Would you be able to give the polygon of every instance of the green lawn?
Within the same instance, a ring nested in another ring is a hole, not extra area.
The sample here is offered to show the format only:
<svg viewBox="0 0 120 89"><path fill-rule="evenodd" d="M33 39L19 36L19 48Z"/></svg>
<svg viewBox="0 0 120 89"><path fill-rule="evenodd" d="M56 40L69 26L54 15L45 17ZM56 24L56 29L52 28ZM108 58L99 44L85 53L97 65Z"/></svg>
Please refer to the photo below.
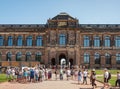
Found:
<svg viewBox="0 0 120 89"><path fill-rule="evenodd" d="M0 82L5 82L11 79L12 78L7 79L6 76L6 74L0 74Z"/></svg>
<svg viewBox="0 0 120 89"><path fill-rule="evenodd" d="M99 75L103 75L104 73L104 69L102 70L95 70L96 74ZM120 70L107 70L112 74L115 74L116 75L118 71L120 72ZM88 70L89 74L91 70Z"/></svg>
<svg viewBox="0 0 120 89"><path fill-rule="evenodd" d="M109 83L113 86L115 86L116 76L112 76L110 80L109 79ZM104 76L97 76L97 80L98 80L102 82L104 82L103 77Z"/></svg>

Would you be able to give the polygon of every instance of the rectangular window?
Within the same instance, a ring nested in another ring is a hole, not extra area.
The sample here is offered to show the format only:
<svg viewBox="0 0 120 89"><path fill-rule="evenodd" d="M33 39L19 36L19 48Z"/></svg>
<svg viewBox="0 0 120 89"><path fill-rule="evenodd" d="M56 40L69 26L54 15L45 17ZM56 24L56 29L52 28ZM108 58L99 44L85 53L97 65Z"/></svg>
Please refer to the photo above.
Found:
<svg viewBox="0 0 120 89"><path fill-rule="evenodd" d="M94 47L100 47L100 38L97 36L95 36L94 39Z"/></svg>

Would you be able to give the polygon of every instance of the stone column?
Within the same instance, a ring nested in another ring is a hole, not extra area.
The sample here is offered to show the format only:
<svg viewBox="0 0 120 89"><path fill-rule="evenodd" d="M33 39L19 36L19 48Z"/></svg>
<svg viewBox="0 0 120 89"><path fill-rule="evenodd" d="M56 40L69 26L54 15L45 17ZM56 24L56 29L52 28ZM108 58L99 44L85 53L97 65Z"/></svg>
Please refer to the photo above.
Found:
<svg viewBox="0 0 120 89"><path fill-rule="evenodd" d="M112 56L111 59L111 64L112 68L116 68L116 56Z"/></svg>
<svg viewBox="0 0 120 89"><path fill-rule="evenodd" d="M107 67L104 65L106 65L105 61L106 63L105 58L105 56L101 56L101 67L103 68Z"/></svg>
<svg viewBox="0 0 120 89"><path fill-rule="evenodd" d="M90 68L93 68L95 63L94 64L95 60L94 62L94 56L92 54L90 57Z"/></svg>

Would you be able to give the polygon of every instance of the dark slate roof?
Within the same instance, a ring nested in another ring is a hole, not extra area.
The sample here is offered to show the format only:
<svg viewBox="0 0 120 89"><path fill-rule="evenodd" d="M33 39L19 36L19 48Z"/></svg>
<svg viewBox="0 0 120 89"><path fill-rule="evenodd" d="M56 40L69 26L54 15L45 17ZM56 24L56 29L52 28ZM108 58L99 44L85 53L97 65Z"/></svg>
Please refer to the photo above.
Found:
<svg viewBox="0 0 120 89"><path fill-rule="evenodd" d="M2 27L5 28L3 27L8 28L45 28L46 24L0 24L0 27Z"/></svg>
<svg viewBox="0 0 120 89"><path fill-rule="evenodd" d="M68 14L64 12L62 12L56 16L51 19L54 20L75 20L75 18L74 18Z"/></svg>

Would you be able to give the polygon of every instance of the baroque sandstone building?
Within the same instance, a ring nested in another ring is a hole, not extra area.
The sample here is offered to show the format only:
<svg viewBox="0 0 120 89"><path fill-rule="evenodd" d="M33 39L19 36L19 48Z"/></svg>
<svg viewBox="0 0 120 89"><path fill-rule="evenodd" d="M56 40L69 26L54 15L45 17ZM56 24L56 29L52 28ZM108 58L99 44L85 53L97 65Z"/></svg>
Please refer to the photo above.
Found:
<svg viewBox="0 0 120 89"><path fill-rule="evenodd" d="M45 24L1 24L0 27L0 65L3 66L18 66L25 65L29 66L39 62L43 64L50 65L54 65L58 64L59 65L61 61L61 59L65 59L65 64L68 65L68 64L73 65L79 65L86 66L92 68L102 68L106 67L111 68L120 68L120 25L118 24L79 24L79 23L78 19L72 17L66 13L61 13L51 19L48 19L47 23Z"/></svg>

